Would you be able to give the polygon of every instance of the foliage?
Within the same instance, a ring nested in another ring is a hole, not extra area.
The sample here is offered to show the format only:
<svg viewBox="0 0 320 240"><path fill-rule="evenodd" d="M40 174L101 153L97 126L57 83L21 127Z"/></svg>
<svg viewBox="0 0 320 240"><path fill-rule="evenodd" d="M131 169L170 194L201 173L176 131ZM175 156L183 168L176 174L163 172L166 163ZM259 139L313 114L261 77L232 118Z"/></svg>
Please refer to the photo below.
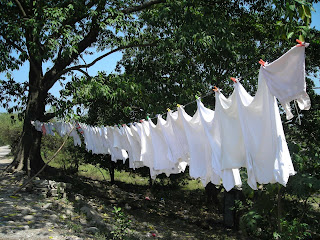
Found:
<svg viewBox="0 0 320 240"><path fill-rule="evenodd" d="M18 120L17 114L10 114L0 113L0 123L1 121L0 128L0 146L5 145L10 145L11 149L13 149L14 150L21 133L22 129L22 122Z"/></svg>
<svg viewBox="0 0 320 240"><path fill-rule="evenodd" d="M113 236L112 240L113 239L125 239L125 237L127 234L127 230L129 227L131 222L132 221L128 219L122 211L120 207L114 207L113 213L116 215L114 216L115 222L115 227L113 231L111 231L111 233Z"/></svg>
<svg viewBox="0 0 320 240"><path fill-rule="evenodd" d="M301 222L299 219L295 219L291 220L281 220L282 230L281 234L275 232L274 235L278 237L274 239L282 239L286 240L297 239L307 239L311 237L311 234L309 230L309 225L306 223Z"/></svg>

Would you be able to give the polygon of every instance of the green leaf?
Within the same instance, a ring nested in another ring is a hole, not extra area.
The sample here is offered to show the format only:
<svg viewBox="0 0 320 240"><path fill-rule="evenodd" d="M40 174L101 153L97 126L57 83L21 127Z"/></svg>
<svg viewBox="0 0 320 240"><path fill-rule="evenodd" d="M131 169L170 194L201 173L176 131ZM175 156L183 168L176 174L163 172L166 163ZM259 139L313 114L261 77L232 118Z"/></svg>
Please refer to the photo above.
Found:
<svg viewBox="0 0 320 240"><path fill-rule="evenodd" d="M293 4L294 5L289 5L289 9L292 11L296 10L295 9L295 5Z"/></svg>
<svg viewBox="0 0 320 240"><path fill-rule="evenodd" d="M306 3L306 1L302 0L294 0L297 2L301 4L301 5L305 5Z"/></svg>
<svg viewBox="0 0 320 240"><path fill-rule="evenodd" d="M305 15L309 18L311 18L311 12L309 6L303 6Z"/></svg>
<svg viewBox="0 0 320 240"><path fill-rule="evenodd" d="M294 32L291 32L287 34L287 38L290 39L291 39L292 35L293 37Z"/></svg>
<svg viewBox="0 0 320 240"><path fill-rule="evenodd" d="M303 35L299 35L299 40L303 42L305 42L304 36Z"/></svg>
<svg viewBox="0 0 320 240"><path fill-rule="evenodd" d="M303 6L300 6L298 10L300 18L303 20L304 20L305 16L305 12Z"/></svg>

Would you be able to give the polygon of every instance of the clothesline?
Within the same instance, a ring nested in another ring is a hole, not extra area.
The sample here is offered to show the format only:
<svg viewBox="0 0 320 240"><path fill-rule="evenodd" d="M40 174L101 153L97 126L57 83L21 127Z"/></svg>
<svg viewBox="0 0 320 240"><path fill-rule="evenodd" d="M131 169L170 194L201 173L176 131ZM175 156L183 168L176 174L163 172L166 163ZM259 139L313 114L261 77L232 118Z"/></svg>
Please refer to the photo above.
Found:
<svg viewBox="0 0 320 240"><path fill-rule="evenodd" d="M215 90L213 89L211 89L207 94L200 96L195 95L197 96L195 96L196 100L191 101L186 103L186 104L183 105L177 104L177 108L179 106L181 106L185 107L193 103L197 103L196 102L198 98L200 99L203 99L213 94ZM246 75L239 77L238 77L235 79L242 80L240 79L245 79L249 76L251 76L251 74L246 74ZM157 119L157 116L159 115L166 114L164 113L160 114L157 114L156 116L152 117L151 117L147 115L147 120L148 118L151 119ZM312 89L314 90L319 89L320 89L320 87L313 87ZM299 123L301 121L300 119L300 115L298 115L299 119ZM172 110L168 108L167 110ZM220 91L222 90L220 89L219 89ZM139 121L138 118L137 121ZM130 122L129 125L131 124ZM133 122L135 122L134 120ZM297 111L297 108L296 109Z"/></svg>
<svg viewBox="0 0 320 240"><path fill-rule="evenodd" d="M227 99L220 91L215 91L215 111L205 107L199 97L195 100L197 104L197 111L193 116L189 116L185 111L183 106L179 105L174 113L169 109L165 121L161 115L157 115L157 124L152 123L151 118L130 125L98 127L79 123L77 130L82 134L86 145L86 149L94 154L110 154L113 161L129 159L129 168L149 167L151 178L163 173L167 175L183 172L188 164L190 176L195 179L199 178L204 186L210 182L217 185L222 183L227 192L235 186L241 186L240 168L245 168L247 172L247 181L250 188L257 189L257 183L264 184L277 182L285 186L290 176L295 174L290 155L285 138L278 106L276 99L278 99L285 111L288 120L293 117L290 107L290 102L295 100L301 110L308 110L312 104L306 91L305 74L305 46L301 47L294 47L278 59L271 63L264 62L260 67L258 81L258 90L253 98L236 79L233 92ZM54 127L60 135L64 135L73 126L69 123L42 123L35 120L34 125L37 130L46 133L55 134L51 131ZM81 145L81 139L76 131L73 131L74 145ZM211 94L211 92L203 96L203 98Z"/></svg>

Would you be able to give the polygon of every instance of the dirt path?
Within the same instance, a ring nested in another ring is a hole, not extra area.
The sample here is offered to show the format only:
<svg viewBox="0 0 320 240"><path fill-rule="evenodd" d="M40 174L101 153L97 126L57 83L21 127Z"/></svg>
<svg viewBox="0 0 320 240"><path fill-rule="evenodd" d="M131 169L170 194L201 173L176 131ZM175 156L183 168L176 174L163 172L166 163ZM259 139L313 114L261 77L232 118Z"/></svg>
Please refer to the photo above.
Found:
<svg viewBox="0 0 320 240"><path fill-rule="evenodd" d="M12 161L12 159L7 157L7 156L10 152L11 151L9 146L1 146L0 149L0 166L2 169L2 165L6 165L11 163Z"/></svg>
<svg viewBox="0 0 320 240"><path fill-rule="evenodd" d="M53 198L45 198L40 194L30 193L26 191L23 191L16 196L10 196L27 178L21 173L12 174L3 172L6 166L12 162L12 159L7 156L10 152L10 148L7 146L2 146L0 149L0 240L20 240L27 239L38 240L53 239L60 240L93 239L91 238L84 238L73 235L66 226L64 219L66 215L61 217L61 214L55 210L55 206L58 206Z"/></svg>

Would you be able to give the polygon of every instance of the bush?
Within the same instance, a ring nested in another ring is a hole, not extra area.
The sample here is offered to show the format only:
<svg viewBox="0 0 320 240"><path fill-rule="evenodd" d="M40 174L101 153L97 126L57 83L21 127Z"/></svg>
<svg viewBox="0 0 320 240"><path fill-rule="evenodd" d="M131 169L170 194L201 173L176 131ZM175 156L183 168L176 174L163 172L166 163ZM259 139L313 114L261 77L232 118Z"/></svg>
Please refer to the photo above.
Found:
<svg viewBox="0 0 320 240"><path fill-rule="evenodd" d="M18 119L17 114L12 114L0 113L0 144L1 146L6 145L10 145L13 150L16 145L17 144L22 131L22 122Z"/></svg>

